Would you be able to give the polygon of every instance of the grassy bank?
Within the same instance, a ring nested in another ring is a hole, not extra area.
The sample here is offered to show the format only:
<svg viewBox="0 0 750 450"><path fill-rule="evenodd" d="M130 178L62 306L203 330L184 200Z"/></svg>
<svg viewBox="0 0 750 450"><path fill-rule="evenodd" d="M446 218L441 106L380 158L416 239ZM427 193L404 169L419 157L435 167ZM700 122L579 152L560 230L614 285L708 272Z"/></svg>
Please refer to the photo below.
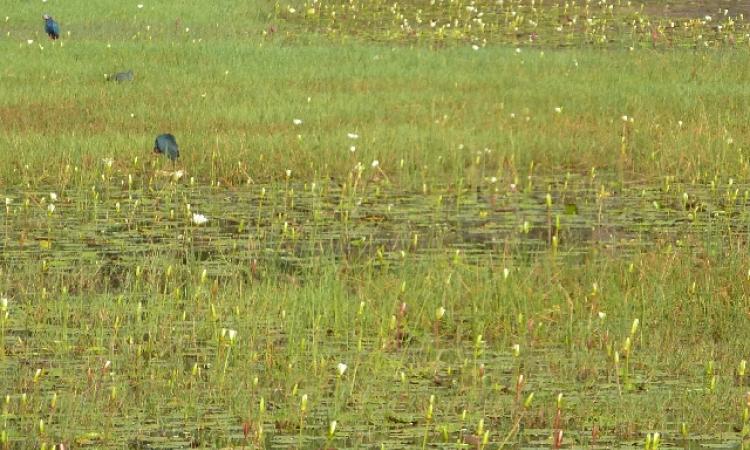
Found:
<svg viewBox="0 0 750 450"><path fill-rule="evenodd" d="M747 173L745 118L748 101L747 73L736 69L747 64L747 51L676 51L516 50L505 48L434 50L357 44L288 46L271 42L150 41L143 39L109 47L103 42L64 41L65 47L45 42L45 48L5 40L1 45L15 63L2 69L2 145L11 150L3 154L3 182L18 181L17 165L29 164L38 175L66 163L80 167L85 172L102 158L115 158L122 171L137 156L147 161L154 134L167 130L176 134L184 151L183 164L190 174L207 181L210 166L214 177L235 184L251 179L265 182L283 178L287 168L306 180L314 176L342 179L361 161L365 166L377 159L393 183L417 186L427 179L450 183L472 177L465 170L479 154L485 159L485 175L511 180L533 162L543 173L586 173L592 168L617 172L627 180L675 175L685 180L709 179L716 175L740 177ZM103 74L128 68L134 69L137 82L121 86L106 82ZM360 136L356 142L346 136L351 133Z"/></svg>

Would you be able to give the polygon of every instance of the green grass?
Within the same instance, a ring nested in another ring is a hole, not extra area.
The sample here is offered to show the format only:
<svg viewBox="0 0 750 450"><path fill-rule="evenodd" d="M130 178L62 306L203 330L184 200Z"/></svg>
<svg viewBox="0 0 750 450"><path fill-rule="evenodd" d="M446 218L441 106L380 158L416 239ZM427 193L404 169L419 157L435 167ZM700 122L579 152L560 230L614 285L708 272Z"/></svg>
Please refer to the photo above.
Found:
<svg viewBox="0 0 750 450"><path fill-rule="evenodd" d="M621 5L605 20L591 15L593 28L571 26L564 41L546 37L566 18L552 4L538 9L537 42L508 31L505 21L478 37L464 3L405 2L395 13L378 1L336 5L351 21L328 23L333 3L315 3L318 13L299 18L311 5L216 1L198 8L143 1L145 5L76 1L43 5L20 4L0 26L0 49L10 62L0 67L0 196L8 199L0 214L0 325L0 448L48 448L199 447L402 448L468 445L489 448L553 445L554 430L564 430L564 446L640 445L651 432L661 432L663 444L737 443L747 438L748 378L739 368L750 352L750 258L748 254L748 75L743 20L731 28L724 17L704 23L654 15L633 31L624 25L642 14L637 6ZM406 32L393 17L418 13L434 17L455 14L461 31L439 39L430 31ZM183 180L170 182L171 163L150 152L156 134L171 131L180 143ZM64 39L52 44L41 32L43 11L60 20ZM136 74L132 83L107 83L103 74L130 69ZM529 19L529 5L511 2L486 22L517 11ZM673 39L649 41L651 26ZM207 225L192 224L192 213L206 214Z"/></svg>
<svg viewBox="0 0 750 450"><path fill-rule="evenodd" d="M247 179L236 170L240 160L254 180L268 181L283 178L286 168L303 177L344 177L360 161L367 165L376 158L393 182L418 186L424 178L452 183L467 177L466 166L486 147L493 151L486 165L488 173L511 178L534 162L543 173L586 172L592 168L620 171L630 180L678 173L682 179L704 179L719 175L741 177L747 174L746 141L747 73L735 69L746 63L746 51L661 51L524 49L520 54L504 46L474 51L467 47L438 51L422 48L320 43L297 47L251 39L243 43L234 34L223 40L209 35L199 43L169 35L149 40L145 35L107 47L103 41L66 39L64 48L44 41L45 49L4 40L4 51L17 63L2 70L2 145L13 150L3 154L3 181L16 180L15 164L30 164L37 173L66 162L86 168L103 158L113 157L119 162L146 158L154 136L160 131L173 131L184 150L184 163L190 174L205 180L210 162L216 165L214 175L236 184ZM129 68L135 71L137 82L119 87L105 82L102 74ZM356 143L346 138L349 131L361 135ZM621 116L634 117L634 123L624 127ZM303 119L303 126L294 127L293 119Z"/></svg>

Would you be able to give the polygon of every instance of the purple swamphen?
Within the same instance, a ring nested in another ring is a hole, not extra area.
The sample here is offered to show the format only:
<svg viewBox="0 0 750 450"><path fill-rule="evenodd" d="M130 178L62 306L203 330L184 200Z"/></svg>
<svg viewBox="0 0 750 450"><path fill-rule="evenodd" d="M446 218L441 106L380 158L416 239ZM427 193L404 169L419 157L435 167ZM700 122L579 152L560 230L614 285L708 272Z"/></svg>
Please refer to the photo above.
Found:
<svg viewBox="0 0 750 450"><path fill-rule="evenodd" d="M180 155L178 146L175 137L171 134L167 133L165 134L161 134L156 138L155 143L154 149L153 149L155 153L164 154L174 163L178 159Z"/></svg>
<svg viewBox="0 0 750 450"><path fill-rule="evenodd" d="M45 28L44 26L45 31L49 36L53 40L59 39L60 35L60 28L58 23L48 14L43 14L43 18L45 21Z"/></svg>

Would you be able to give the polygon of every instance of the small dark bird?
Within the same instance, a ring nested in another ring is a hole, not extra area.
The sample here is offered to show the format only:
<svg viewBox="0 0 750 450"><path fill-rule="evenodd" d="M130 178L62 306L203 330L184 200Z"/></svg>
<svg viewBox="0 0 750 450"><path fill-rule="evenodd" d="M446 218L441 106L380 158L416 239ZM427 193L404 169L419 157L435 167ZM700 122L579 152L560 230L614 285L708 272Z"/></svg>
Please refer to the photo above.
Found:
<svg viewBox="0 0 750 450"><path fill-rule="evenodd" d="M54 40L58 39L60 35L60 28L58 23L50 16L44 13L43 18L45 21L45 31L53 41Z"/></svg>
<svg viewBox="0 0 750 450"><path fill-rule="evenodd" d="M174 163L179 157L179 149L175 137L171 134L166 134L158 135L155 141L154 153L164 154Z"/></svg>
<svg viewBox="0 0 750 450"><path fill-rule="evenodd" d="M119 72L111 74L106 75L106 80L111 81L122 82L131 81L135 78L132 70L128 70L127 72Z"/></svg>

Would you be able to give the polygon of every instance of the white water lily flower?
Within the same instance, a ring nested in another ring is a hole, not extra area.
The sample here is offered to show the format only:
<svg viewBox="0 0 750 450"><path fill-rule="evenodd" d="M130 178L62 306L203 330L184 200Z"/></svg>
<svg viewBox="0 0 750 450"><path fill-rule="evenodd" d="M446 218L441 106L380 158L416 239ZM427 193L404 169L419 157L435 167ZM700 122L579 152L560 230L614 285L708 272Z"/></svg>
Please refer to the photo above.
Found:
<svg viewBox="0 0 750 450"><path fill-rule="evenodd" d="M329 435L332 436L333 436L337 427L337 422L338 421L334 420L330 422L329 427Z"/></svg>
<svg viewBox="0 0 750 450"><path fill-rule="evenodd" d="M359 135L355 133L347 133L347 137L350 139L358 139L359 137Z"/></svg>
<svg viewBox="0 0 750 450"><path fill-rule="evenodd" d="M372 164L371 162L371 167L374 168L378 168L380 163L379 162L377 159L375 160L373 160Z"/></svg>
<svg viewBox="0 0 750 450"><path fill-rule="evenodd" d="M137 7L138 9L142 9L144 5L142 4L138 4Z"/></svg>
<svg viewBox="0 0 750 450"><path fill-rule="evenodd" d="M47 208L47 209L50 214L54 212L55 210L55 205L52 203L50 203Z"/></svg>
<svg viewBox="0 0 750 450"><path fill-rule="evenodd" d="M345 363L338 363L337 367L337 371L339 375L339 376L343 376L343 375L346 371L348 367Z"/></svg>
<svg viewBox="0 0 750 450"><path fill-rule="evenodd" d="M298 126L302 124L304 122L300 119L295 119L297 118L293 119L293 124Z"/></svg>
<svg viewBox="0 0 750 450"><path fill-rule="evenodd" d="M197 213L192 214L192 220L193 224L198 225L202 225L208 222L208 218L205 215Z"/></svg>
<svg viewBox="0 0 750 450"><path fill-rule="evenodd" d="M57 201L58 197L56 193L52 192L49 195L51 201Z"/></svg>

